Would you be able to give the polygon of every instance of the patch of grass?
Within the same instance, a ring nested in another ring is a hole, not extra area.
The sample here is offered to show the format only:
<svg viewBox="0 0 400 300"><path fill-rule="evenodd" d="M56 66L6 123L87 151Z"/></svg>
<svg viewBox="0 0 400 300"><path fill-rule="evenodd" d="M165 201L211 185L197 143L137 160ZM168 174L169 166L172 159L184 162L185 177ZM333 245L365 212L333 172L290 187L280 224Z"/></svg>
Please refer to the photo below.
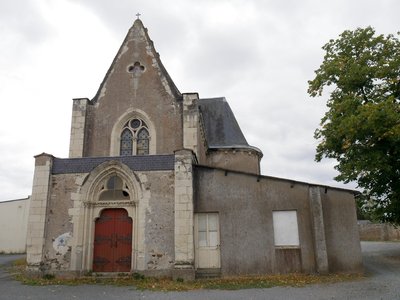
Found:
<svg viewBox="0 0 400 300"><path fill-rule="evenodd" d="M244 276L209 280L205 283L204 288L211 289L218 289L233 290L253 288L268 288L277 286L281 286L302 287L306 285L312 284L331 283L355 280L363 278L363 274L340 274L318 275L301 274L294 273L290 274L271 275L251 276Z"/></svg>
<svg viewBox="0 0 400 300"><path fill-rule="evenodd" d="M141 280L145 279L145 276L142 274L136 273L136 272L132 274L132 278L135 280Z"/></svg>
<svg viewBox="0 0 400 300"><path fill-rule="evenodd" d="M53 274L44 274L42 278L46 280L50 280L48 281L55 279L55 275Z"/></svg>
<svg viewBox="0 0 400 300"><path fill-rule="evenodd" d="M212 281L205 282L205 288L208 289L234 290L244 289L259 288L268 288L273 287L277 285L267 279L259 277L239 277L233 278L215 279Z"/></svg>
<svg viewBox="0 0 400 300"><path fill-rule="evenodd" d="M358 280L365 277L361 274L340 274L318 275L296 274L273 275L251 276L242 276L212 279L201 279L193 281L174 280L167 278L149 278L137 273L129 275L122 275L112 278L107 278L96 276L88 276L70 279L51 276L35 277L35 278L28 276L25 271L25 264L18 260L13 265L9 270L15 279L27 285L75 285L92 284L122 286L130 286L140 290L165 291L184 291L202 289L210 289L233 290L256 288L268 288L276 286L285 286L302 287L309 284L331 283Z"/></svg>
<svg viewBox="0 0 400 300"><path fill-rule="evenodd" d="M26 258L24 258L26 257L15 260L12 262L12 266L18 267L16 266L21 266L25 267L26 265Z"/></svg>

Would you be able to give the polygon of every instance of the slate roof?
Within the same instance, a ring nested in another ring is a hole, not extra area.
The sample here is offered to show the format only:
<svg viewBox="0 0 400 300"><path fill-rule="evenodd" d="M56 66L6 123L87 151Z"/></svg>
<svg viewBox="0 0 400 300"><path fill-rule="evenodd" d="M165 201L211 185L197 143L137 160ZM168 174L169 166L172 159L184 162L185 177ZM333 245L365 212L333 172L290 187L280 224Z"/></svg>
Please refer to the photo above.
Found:
<svg viewBox="0 0 400 300"><path fill-rule="evenodd" d="M129 156L107 157L95 157L73 158L69 158L63 159L54 157L52 169L52 174L81 173L89 173L96 167L101 164L108 161L118 161L128 166L132 171L151 171L174 170L174 164L175 160L174 155L147 155L143 156Z"/></svg>
<svg viewBox="0 0 400 300"><path fill-rule="evenodd" d="M205 132L207 142L210 149L223 148L249 148L261 152L258 148L249 145L246 140L227 101L223 96L218 98L199 99L199 105Z"/></svg>

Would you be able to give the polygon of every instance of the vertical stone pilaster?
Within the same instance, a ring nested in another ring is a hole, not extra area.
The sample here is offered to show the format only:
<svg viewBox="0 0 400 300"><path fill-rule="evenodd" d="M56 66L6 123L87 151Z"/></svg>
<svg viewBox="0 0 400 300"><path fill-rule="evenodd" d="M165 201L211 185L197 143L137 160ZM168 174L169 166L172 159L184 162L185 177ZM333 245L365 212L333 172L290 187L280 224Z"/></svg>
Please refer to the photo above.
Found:
<svg viewBox="0 0 400 300"><path fill-rule="evenodd" d="M175 210L175 231L175 269L176 271L174 277L180 277L186 279L194 279L194 245L193 222L193 167L192 169L193 153L191 150L184 149L175 152L175 202L174 206Z"/></svg>
<svg viewBox="0 0 400 300"><path fill-rule="evenodd" d="M329 266L328 261L326 241L324 223L322 205L320 190L319 186L309 186L309 198L310 204L313 233L314 241L314 248L316 265L316 269L318 273L329 273Z"/></svg>
<svg viewBox="0 0 400 300"><path fill-rule="evenodd" d="M27 243L27 259L28 267L33 271L40 271L40 265L43 259L43 250L45 239L46 214L49 195L50 178L53 156L43 153L35 157L35 167L31 200L28 222Z"/></svg>
<svg viewBox="0 0 400 300"><path fill-rule="evenodd" d="M77 99L73 99L73 105L71 125L70 146L69 153L69 157L72 158L83 157L84 140L85 136L86 112L89 99L85 98L79 98Z"/></svg>
<svg viewBox="0 0 400 300"><path fill-rule="evenodd" d="M137 270L146 270L148 266L147 267L146 253L149 253L149 250L145 241L146 239L146 223L148 220L146 216L151 208L150 204L151 196L151 190L144 187L148 182L148 177L144 174L138 174L139 179L138 183L142 185L143 189L141 190L143 191L139 201L138 205L136 205L137 215L136 228L137 242L134 249L136 262L135 266Z"/></svg>
<svg viewBox="0 0 400 300"><path fill-rule="evenodd" d="M83 247L82 243L84 232L84 224L85 208L82 202L83 202L80 192L80 188L79 187L78 192L71 193L71 199L73 203L73 207L68 210L68 213L71 219L73 226L73 233L70 247L72 248L71 254L71 258L70 269L73 271L81 271L83 263ZM87 177L87 172L75 179L75 184L80 187L82 186L86 177Z"/></svg>
<svg viewBox="0 0 400 300"><path fill-rule="evenodd" d="M185 149L189 149L193 151L198 158L199 152L198 154L199 121L199 113L198 100L199 98L197 93L187 93L183 95L183 146Z"/></svg>

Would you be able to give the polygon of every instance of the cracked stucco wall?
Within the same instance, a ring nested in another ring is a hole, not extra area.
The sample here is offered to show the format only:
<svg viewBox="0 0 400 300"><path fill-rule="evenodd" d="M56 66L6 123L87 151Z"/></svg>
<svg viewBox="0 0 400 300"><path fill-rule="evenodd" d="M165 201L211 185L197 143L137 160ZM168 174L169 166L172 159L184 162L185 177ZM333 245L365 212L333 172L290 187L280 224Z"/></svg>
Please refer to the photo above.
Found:
<svg viewBox="0 0 400 300"><path fill-rule="evenodd" d="M148 209L146 213L145 237L146 253L146 266L148 270L172 269L174 265L174 174L171 172L158 172L156 173L149 173L147 174L151 196Z"/></svg>
<svg viewBox="0 0 400 300"><path fill-rule="evenodd" d="M70 267L70 263L72 240L73 232L72 221L69 215L68 210L73 207L73 202L71 199L71 193L75 193L79 187L76 184L76 178L80 177L81 174L62 174L51 176L51 187L50 196L47 209L46 224L46 234L44 256L43 260L44 264L43 268L46 270L61 271L67 271Z"/></svg>

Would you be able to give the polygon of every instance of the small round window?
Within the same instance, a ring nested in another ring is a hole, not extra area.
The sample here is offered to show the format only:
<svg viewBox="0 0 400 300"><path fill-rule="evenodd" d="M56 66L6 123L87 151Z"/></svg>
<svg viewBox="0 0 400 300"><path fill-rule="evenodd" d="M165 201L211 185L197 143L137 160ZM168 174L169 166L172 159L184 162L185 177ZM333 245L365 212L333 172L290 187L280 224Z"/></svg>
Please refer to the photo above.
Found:
<svg viewBox="0 0 400 300"><path fill-rule="evenodd" d="M131 128L136 129L140 127L141 123L142 122L138 119L134 119L132 120L131 120L130 124Z"/></svg>

